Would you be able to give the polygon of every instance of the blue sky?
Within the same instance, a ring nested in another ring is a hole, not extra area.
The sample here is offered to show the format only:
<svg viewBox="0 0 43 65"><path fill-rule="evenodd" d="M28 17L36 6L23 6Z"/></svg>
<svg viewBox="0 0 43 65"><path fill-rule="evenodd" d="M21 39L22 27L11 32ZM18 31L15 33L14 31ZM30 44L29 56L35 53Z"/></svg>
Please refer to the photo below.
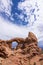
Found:
<svg viewBox="0 0 43 65"><path fill-rule="evenodd" d="M20 17L18 16L22 13L22 15L24 14L24 17L27 17L26 14L23 13L22 12L22 10L18 9L18 3L20 2L24 2L24 0L22 1L23 0L19 0L15 1L17 0L12 0L13 4L11 14L12 14L15 21L15 23L13 20L13 24L14 23L18 25L27 25L29 23L24 21L26 20L24 18L23 20L19 18ZM18 21L18 22L17 23L17 21Z"/></svg>
<svg viewBox="0 0 43 65"><path fill-rule="evenodd" d="M32 32L37 36L38 40L39 41L43 41L43 0L0 0L0 39L10 39L16 37L23 37L24 38L28 36L28 32L31 31ZM42 42L41 45L43 45ZM40 44L39 43L39 45L40 45Z"/></svg>
<svg viewBox="0 0 43 65"><path fill-rule="evenodd" d="M18 5L20 4L17 4L21 2L22 3L26 0L19 0L15 1L17 0L12 0L13 4L11 14L12 14L15 21L15 23L13 20L13 24L14 23L18 25L28 25L29 21L28 23L28 19L27 21L24 19L27 19L25 18L30 19L31 15L33 15L34 19L34 21L32 23L36 20L37 20L35 13L34 15L35 7L33 9L31 6L33 5L29 5L31 9L30 8L30 13L28 17L27 18L27 14L23 12L23 10L18 8ZM37 12L39 9L37 3L37 1L35 6L37 7ZM24 10L25 12L25 7ZM37 16L38 16L38 15L37 14ZM17 23L17 21L18 21L18 22Z"/></svg>

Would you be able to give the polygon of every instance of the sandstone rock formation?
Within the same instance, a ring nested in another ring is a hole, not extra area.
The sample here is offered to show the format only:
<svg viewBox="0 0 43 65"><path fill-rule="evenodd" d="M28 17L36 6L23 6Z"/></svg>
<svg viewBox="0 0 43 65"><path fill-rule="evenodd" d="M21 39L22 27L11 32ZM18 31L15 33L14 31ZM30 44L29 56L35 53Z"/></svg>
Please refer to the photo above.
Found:
<svg viewBox="0 0 43 65"><path fill-rule="evenodd" d="M8 40L0 40L0 63L3 65L7 65L5 64L10 65L31 65L29 64L34 65L36 65L34 64L39 65L43 64L43 55L41 54L41 50L38 46L38 41L36 36L31 32L29 32L28 37L24 38L15 38ZM15 41L19 44L17 45L16 49L12 50L12 42L16 42Z"/></svg>

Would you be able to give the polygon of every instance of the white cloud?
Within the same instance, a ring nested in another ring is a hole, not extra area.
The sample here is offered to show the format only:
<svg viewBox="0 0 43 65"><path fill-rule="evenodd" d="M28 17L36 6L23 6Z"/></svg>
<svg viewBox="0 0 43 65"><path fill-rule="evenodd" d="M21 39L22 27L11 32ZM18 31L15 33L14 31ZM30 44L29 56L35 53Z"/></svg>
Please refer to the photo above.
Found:
<svg viewBox="0 0 43 65"><path fill-rule="evenodd" d="M17 26L11 23L8 22L10 21L4 20L1 16L0 18L0 40L1 38L4 39L8 39L16 36L20 36L21 33L22 35L22 30L21 32L22 28L20 28Z"/></svg>
<svg viewBox="0 0 43 65"><path fill-rule="evenodd" d="M29 22L29 26L30 24L31 26L35 19L39 19L38 18L39 13L38 15L39 12L36 10L39 10L39 3L37 4L38 1L34 0L26 0L23 2L19 2L18 5L18 9L22 10L23 13L27 15L26 19L28 20L24 20Z"/></svg>
<svg viewBox="0 0 43 65"><path fill-rule="evenodd" d="M30 31L33 31L37 36L40 41L42 39L43 41L43 0L26 0L23 2L19 2L18 5L18 9L22 10L23 13L27 15L27 17L25 19L26 23L28 20L29 24L27 26L29 31L29 28L30 28ZM34 12L33 13L33 11L34 11ZM30 18L29 19L29 17L30 17ZM36 19L36 20L35 21L35 19ZM30 26L30 27L29 27L29 26Z"/></svg>
<svg viewBox="0 0 43 65"><path fill-rule="evenodd" d="M37 28L36 24L33 26L28 27L22 26L18 26L14 24L10 23L10 21L6 20L1 17L0 18L0 39L9 39L15 37L23 37L24 38L28 36L28 32L31 31L35 34L36 34L37 37L43 36L42 35L42 34L38 28ZM41 34L41 35L40 36L40 34ZM41 37L41 38L42 38L43 37Z"/></svg>
<svg viewBox="0 0 43 65"><path fill-rule="evenodd" d="M12 0L0 0L0 12L5 12L7 16L8 15L11 15L11 10Z"/></svg>

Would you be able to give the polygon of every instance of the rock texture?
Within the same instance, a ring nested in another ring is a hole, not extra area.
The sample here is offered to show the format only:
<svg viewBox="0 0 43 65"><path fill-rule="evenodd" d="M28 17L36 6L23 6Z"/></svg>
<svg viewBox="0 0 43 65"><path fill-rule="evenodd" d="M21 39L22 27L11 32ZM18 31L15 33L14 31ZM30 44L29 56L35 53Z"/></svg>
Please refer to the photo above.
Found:
<svg viewBox="0 0 43 65"><path fill-rule="evenodd" d="M41 50L38 46L38 41L35 35L31 32L29 32L28 37L24 38L15 38L8 40L0 40L0 64L3 65L43 65L43 54L41 54ZM18 44L16 48L12 50L12 42L15 42L15 40Z"/></svg>

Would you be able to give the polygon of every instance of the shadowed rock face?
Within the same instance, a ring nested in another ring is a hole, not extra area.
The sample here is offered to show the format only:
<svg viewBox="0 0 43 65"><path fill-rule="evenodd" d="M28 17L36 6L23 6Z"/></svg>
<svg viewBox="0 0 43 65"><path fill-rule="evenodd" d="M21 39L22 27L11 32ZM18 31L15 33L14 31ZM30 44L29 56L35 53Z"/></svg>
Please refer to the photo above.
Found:
<svg viewBox="0 0 43 65"><path fill-rule="evenodd" d="M9 61L12 61L12 64L11 65L14 65L15 64L15 65L23 65L24 64L24 65L29 65L29 58L32 62L34 62L33 58L34 59L34 57L36 58L36 57L38 57L38 63L41 58L43 60L43 56L41 56L41 49L40 48L39 49L37 44L38 44L38 41L35 35L32 32L29 32L28 37L25 38L14 38L9 40L0 40L0 56L1 58L7 58L8 59L3 62L8 61L8 63L9 63ZM12 50L12 42L17 42L19 44L17 45L16 49ZM2 63L2 65L6 65L6 64ZM24 60L24 59L26 59ZM8 61L8 60L10 60ZM25 63L25 62L27 62ZM13 63L15 63L13 64ZM37 60L37 59L36 60ZM15 61L14 61L15 60ZM18 60L19 60L19 61ZM33 61L32 60L33 60ZM23 61L23 62L22 62ZM37 62L37 61L36 61ZM8 64L9 65L9 64ZM38 64L37 64L38 65ZM40 65L40 64L39 65Z"/></svg>

